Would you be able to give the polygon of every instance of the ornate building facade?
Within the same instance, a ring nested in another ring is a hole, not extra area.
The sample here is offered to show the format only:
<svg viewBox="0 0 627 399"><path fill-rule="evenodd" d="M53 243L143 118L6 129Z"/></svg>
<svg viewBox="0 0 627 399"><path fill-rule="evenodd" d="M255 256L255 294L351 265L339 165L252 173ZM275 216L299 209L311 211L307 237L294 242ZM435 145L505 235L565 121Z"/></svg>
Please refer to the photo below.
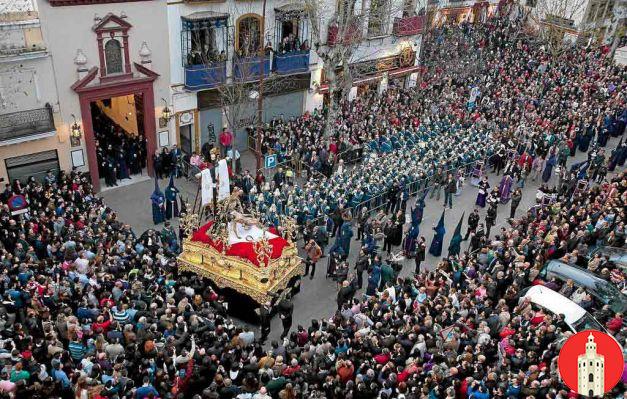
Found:
<svg viewBox="0 0 627 399"><path fill-rule="evenodd" d="M199 149L205 141L215 140L221 129L226 127L236 133L235 144L240 151L255 144L247 141L246 128L255 125L258 118L257 103L259 77L263 76L263 121L268 122L275 118L291 118L321 108L329 90L324 71L324 65L315 48L316 43L322 46L343 46L343 41L338 36L336 20L339 8L347 3L328 0L315 2L320 16L317 29L312 29L312 21L305 9L305 2L292 0L252 1L245 2L234 0L205 2L185 0L168 4L168 21L171 53L170 66L175 130L183 149L188 152ZM360 21L354 33L359 43L353 43L349 63L356 71L349 97L354 98L367 89L384 90L391 80L400 85L410 84L410 76L416 77L419 50L425 17L418 14L421 6L416 0L350 0L351 14ZM246 93L254 93L249 99Z"/></svg>
<svg viewBox="0 0 627 399"><path fill-rule="evenodd" d="M103 170L99 151L108 144L100 135L107 133L124 134L142 143L144 154L148 159L142 166L150 174L152 169L151 155L160 147L175 143L169 118L162 118L165 109L169 110L169 61L168 32L165 28L166 14L166 4L164 0L141 1L127 0L37 0L43 34L53 55L52 60L59 100L58 105L63 130L69 139L70 166L90 173L95 186L99 188ZM107 129L103 129L103 121L107 121Z"/></svg>

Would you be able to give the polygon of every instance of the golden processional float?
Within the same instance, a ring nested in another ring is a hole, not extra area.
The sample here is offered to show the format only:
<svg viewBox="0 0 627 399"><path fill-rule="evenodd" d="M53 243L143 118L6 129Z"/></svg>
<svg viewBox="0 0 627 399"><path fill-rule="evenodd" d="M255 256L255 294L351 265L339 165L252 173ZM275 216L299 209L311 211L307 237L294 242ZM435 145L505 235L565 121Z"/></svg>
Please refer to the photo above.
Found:
<svg viewBox="0 0 627 399"><path fill-rule="evenodd" d="M183 216L180 222L186 237L182 243L182 252L178 258L178 267L180 271L188 271L209 279L214 286L226 296L236 293L251 299L257 304L270 303L272 307L288 294L292 295L300 290L300 278L304 271L304 265L298 254L296 244L292 238L297 226L293 218L285 217L281 219L281 231L273 227L268 228L262 224L257 214L244 214L239 197L242 192L238 190L225 199L216 204L213 218L201 226L201 216L197 213L191 212ZM287 238L283 238L281 232L285 234ZM240 301L238 305L247 305Z"/></svg>

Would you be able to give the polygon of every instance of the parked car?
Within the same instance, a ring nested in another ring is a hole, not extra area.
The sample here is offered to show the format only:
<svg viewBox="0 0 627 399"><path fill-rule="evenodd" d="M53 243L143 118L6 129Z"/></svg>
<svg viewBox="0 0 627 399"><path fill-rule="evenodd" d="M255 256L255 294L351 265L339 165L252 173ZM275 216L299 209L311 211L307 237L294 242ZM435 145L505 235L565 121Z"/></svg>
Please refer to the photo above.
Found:
<svg viewBox="0 0 627 399"><path fill-rule="evenodd" d="M537 285L528 288L522 291L519 302L522 303L525 299L529 299L532 303L543 308L556 315L560 314L564 316L564 321L574 333L591 329L607 333L607 330L590 314L584 309L571 300L556 292L548 288L541 285Z"/></svg>
<svg viewBox="0 0 627 399"><path fill-rule="evenodd" d="M544 281L548 281L554 278L565 283L568 279L572 280L576 286L584 288L588 293L604 304L609 305L612 311L625 314L627 310L627 297L615 286L610 282L585 269L556 260L551 260L545 264L539 273L539 277Z"/></svg>
<svg viewBox="0 0 627 399"><path fill-rule="evenodd" d="M627 273L627 248L613 247L606 246L604 247L598 247L592 250L588 255L589 259L593 257L597 254L608 258L610 263L615 265Z"/></svg>

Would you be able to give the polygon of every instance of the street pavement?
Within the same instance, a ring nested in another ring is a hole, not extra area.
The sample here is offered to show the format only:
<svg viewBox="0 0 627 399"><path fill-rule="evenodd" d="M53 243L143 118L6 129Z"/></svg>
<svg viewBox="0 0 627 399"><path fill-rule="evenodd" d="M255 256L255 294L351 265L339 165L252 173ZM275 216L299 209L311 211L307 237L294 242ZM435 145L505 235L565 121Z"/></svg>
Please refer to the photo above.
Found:
<svg viewBox="0 0 627 399"><path fill-rule="evenodd" d="M325 278L328 257L324 257L318 263L314 278L304 277L301 283L301 292L293 298L294 309L292 331L299 325L308 327L312 319L331 318L337 308L336 300L338 285L334 280ZM131 225L137 235L150 228L161 229L162 225L155 227L152 223L150 196L154 188L154 180L147 180L132 185L112 189L102 193L106 204L116 211L120 220ZM478 189L470 185L469 179L467 179L461 194L453 197L453 209L446 208L445 217L446 232L444 239L442 256L446 256L449 243L460 217L465 213L462 229L463 235L467 227L466 221L469 214L474 209ZM443 210L444 195L443 192L439 201L427 198L419 234L426 238L428 248L434 235L433 227L437 224ZM523 190L522 199L517 211L516 216L524 214L531 206L535 205L535 196L541 183L540 177L535 183L529 178ZM198 187L196 182L178 178L175 185L180 189L182 200L193 203ZM496 224L491 230L491 237L500 232L501 227L508 226L507 220L510 212L510 203L503 205L499 205ZM269 341L278 340L282 331L281 320L277 317L273 317ZM350 267L354 267L360 248L360 242L353 238L349 258ZM414 272L414 259L408 259L401 262L403 266L399 276L406 277ZM427 253L426 259L421 266L421 270L432 270L441 258L437 258ZM242 166L254 172L254 155L246 151L242 156ZM567 166L586 160L586 154L577 151L576 156L569 158ZM491 187L498 186L501 177L489 172L489 182ZM613 137L606 148L606 158L617 143L619 139ZM485 223L486 208L479 208L481 222ZM299 253L305 258L302 239L299 243ZM557 183L557 176L553 175L548 183L551 186ZM411 198L407 207L408 213L415 202L416 198ZM461 251L467 250L470 241L463 241ZM160 180L160 186L163 191L167 185L167 180ZM357 299L362 297L363 290L356 294ZM334 238L331 238L327 249L331 247ZM393 248L394 253L401 248ZM379 246L379 252L382 247L382 241Z"/></svg>

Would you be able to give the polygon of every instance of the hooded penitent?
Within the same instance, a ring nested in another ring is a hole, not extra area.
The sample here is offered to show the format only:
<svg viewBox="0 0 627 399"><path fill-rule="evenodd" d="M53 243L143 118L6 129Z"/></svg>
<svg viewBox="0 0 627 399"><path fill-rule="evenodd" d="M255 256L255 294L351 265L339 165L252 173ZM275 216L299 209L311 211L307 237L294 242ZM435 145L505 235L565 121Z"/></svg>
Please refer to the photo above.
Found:
<svg viewBox="0 0 627 399"><path fill-rule="evenodd" d="M155 177L155 188L153 192L150 197L152 205L153 222L156 224L162 223L165 219L165 197L162 191L160 190L157 177Z"/></svg>
<svg viewBox="0 0 627 399"><path fill-rule="evenodd" d="M445 230L444 223L445 211L443 211L440 219L436 227L434 227L435 235L429 249L429 253L434 256L438 257L442 254L443 241Z"/></svg>
<svg viewBox="0 0 627 399"><path fill-rule="evenodd" d="M174 217L179 217L179 212L178 197L179 191L174 185L174 173L170 177L169 184L165 190L165 218L169 220Z"/></svg>
<svg viewBox="0 0 627 399"><path fill-rule="evenodd" d="M464 211L457 225L452 238L451 239L448 249L448 256L455 255L459 255L461 248L462 236L461 231L465 213Z"/></svg>

